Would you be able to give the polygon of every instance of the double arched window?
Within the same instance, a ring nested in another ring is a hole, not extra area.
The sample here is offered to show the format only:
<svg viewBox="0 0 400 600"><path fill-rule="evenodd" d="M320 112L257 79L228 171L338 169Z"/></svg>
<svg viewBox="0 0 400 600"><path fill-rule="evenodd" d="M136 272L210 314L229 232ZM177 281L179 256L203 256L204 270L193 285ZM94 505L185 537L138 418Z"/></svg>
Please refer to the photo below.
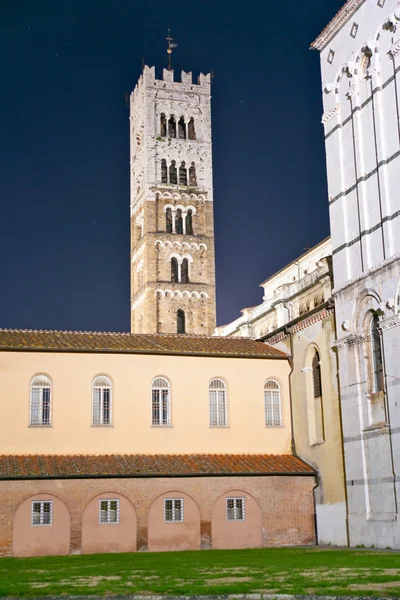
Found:
<svg viewBox="0 0 400 600"><path fill-rule="evenodd" d="M274 426L282 426L283 423L282 418L282 411L280 387L278 383L274 380L270 379L265 383L264 388L265 417L265 424L267 427Z"/></svg>
<svg viewBox="0 0 400 600"><path fill-rule="evenodd" d="M45 375L41 374L32 378L30 385L30 426L49 426L51 423L51 401L52 387L51 380Z"/></svg>
<svg viewBox="0 0 400 600"><path fill-rule="evenodd" d="M93 380L92 387L92 425L97 426L108 425L112 425L112 384L110 378L104 375L100 375Z"/></svg>
<svg viewBox="0 0 400 600"><path fill-rule="evenodd" d="M156 426L163 425L170 425L171 418L170 417L170 385L167 379L163 377L158 377L152 381L152 425Z"/></svg>
<svg viewBox="0 0 400 600"><path fill-rule="evenodd" d="M221 378L214 378L209 385L209 399L210 421L210 426L227 426L227 403L226 384Z"/></svg>
<svg viewBox="0 0 400 600"><path fill-rule="evenodd" d="M190 283L189 274L189 258L178 258L175 256L171 256L171 282L176 283L186 283L184 284Z"/></svg>

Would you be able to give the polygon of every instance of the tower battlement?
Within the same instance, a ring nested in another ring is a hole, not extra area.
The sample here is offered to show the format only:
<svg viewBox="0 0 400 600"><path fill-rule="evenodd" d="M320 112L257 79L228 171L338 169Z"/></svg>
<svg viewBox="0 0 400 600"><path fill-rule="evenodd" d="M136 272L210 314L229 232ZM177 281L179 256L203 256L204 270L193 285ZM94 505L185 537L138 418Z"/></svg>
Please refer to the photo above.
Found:
<svg viewBox="0 0 400 600"><path fill-rule="evenodd" d="M148 67L150 66L145 65L142 73L132 93L134 98L140 93L143 87L154 87L157 89L164 89L171 84L173 85L173 89L182 89L182 86L189 86L185 91L193 91L210 94L211 78L211 73L206 74L200 73L197 79L197 83L193 83L193 77L192 72L186 72L182 70L180 81L175 81L174 70L163 69L162 79L157 79L154 66Z"/></svg>

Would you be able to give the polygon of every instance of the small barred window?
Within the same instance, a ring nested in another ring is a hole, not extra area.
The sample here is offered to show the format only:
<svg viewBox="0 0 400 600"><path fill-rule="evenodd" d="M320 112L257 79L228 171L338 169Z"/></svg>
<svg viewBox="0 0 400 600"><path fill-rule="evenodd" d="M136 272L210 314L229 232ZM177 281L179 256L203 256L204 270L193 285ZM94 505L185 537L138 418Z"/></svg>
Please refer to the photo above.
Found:
<svg viewBox="0 0 400 600"><path fill-rule="evenodd" d="M52 525L52 501L44 501L32 501L32 520L31 522L33 526L48 526Z"/></svg>
<svg viewBox="0 0 400 600"><path fill-rule="evenodd" d="M164 500L164 518L165 522L183 522L183 514L184 516L183 509L183 498L168 498Z"/></svg>
<svg viewBox="0 0 400 600"><path fill-rule="evenodd" d="M99 524L119 524L119 499L100 499L99 504Z"/></svg>
<svg viewBox="0 0 400 600"><path fill-rule="evenodd" d="M230 497L226 499L226 513L228 521L245 521L245 512L244 497Z"/></svg>

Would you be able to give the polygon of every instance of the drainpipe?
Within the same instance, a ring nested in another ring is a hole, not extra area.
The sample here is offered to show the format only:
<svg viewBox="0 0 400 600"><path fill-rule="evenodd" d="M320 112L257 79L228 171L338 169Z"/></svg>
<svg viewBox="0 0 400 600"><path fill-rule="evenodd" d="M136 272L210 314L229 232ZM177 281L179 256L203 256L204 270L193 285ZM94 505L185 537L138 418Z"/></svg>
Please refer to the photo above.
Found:
<svg viewBox="0 0 400 600"><path fill-rule="evenodd" d="M291 420L291 450L293 455L302 460L305 460L297 454L296 450L294 430L293 408L292 389L292 376L294 369L294 350L292 333L288 327L285 327L284 332L289 335L290 343L291 365L291 369L289 375L289 397ZM318 545L318 536L317 517L316 510L315 489L319 486L318 475L316 475L315 478L316 479L315 484L313 488L313 497L314 517L315 539L316 545Z"/></svg>

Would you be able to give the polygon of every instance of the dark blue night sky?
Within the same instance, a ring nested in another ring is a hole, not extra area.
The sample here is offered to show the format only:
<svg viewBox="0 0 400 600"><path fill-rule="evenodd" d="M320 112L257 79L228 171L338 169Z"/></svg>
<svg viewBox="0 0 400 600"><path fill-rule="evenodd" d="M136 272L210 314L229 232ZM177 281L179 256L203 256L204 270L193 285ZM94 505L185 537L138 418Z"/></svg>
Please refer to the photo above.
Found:
<svg viewBox="0 0 400 600"><path fill-rule="evenodd" d="M130 322L129 157L129 123L123 94L132 90L141 72L141 64L155 65L158 77L167 61L165 36L169 25L178 45L172 61L177 75L183 69L197 74L214 69L212 111L218 325L238 317L240 309L261 302L259 283L329 234L319 61L319 55L308 47L341 6L345 0L259 1L242 2L201 0L140 2L133 0L2 0L0 10L0 55L1 106L0 117L1 160L0 179L1 225L0 248L1 264L0 327L13 328L129 331Z"/></svg>

